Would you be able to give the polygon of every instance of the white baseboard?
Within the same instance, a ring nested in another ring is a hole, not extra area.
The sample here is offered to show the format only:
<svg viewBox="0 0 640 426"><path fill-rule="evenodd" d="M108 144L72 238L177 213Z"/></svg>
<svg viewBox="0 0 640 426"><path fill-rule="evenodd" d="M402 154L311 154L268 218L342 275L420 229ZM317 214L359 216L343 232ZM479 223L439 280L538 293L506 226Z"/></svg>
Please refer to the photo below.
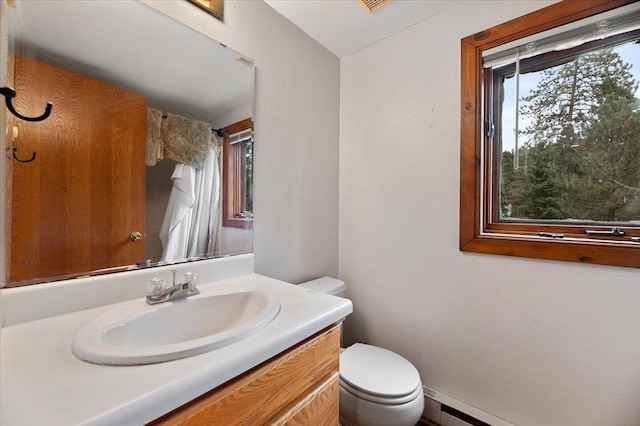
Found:
<svg viewBox="0 0 640 426"><path fill-rule="evenodd" d="M443 393L423 385L425 397L434 400L441 404L448 406L468 415L493 426L517 426L512 423L458 400ZM427 402L425 405L425 418L433 421L438 422L441 419L429 418L430 413L426 412L429 405Z"/></svg>

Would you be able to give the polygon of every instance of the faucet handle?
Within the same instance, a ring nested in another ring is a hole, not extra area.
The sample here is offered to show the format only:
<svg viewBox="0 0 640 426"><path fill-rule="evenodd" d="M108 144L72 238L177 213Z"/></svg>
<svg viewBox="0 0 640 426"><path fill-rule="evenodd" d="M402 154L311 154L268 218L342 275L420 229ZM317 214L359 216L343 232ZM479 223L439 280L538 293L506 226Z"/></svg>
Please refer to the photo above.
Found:
<svg viewBox="0 0 640 426"><path fill-rule="evenodd" d="M183 277L183 282L188 284L188 290L191 291L195 290L197 285L198 279L198 274L195 272L186 272Z"/></svg>
<svg viewBox="0 0 640 426"><path fill-rule="evenodd" d="M147 282L147 296L154 297L159 297L163 296L165 292L167 287L166 280L158 278L153 278Z"/></svg>

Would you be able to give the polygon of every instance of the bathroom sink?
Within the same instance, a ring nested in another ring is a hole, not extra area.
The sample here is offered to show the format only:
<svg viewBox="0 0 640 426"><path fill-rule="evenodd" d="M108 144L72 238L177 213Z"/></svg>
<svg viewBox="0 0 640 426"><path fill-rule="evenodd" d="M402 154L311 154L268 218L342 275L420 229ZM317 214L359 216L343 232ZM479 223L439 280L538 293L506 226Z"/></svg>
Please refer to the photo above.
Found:
<svg viewBox="0 0 640 426"><path fill-rule="evenodd" d="M94 363L110 365L136 365L163 362L195 355L228 345L250 336L267 326L280 312L280 303L276 298L258 289L236 288L218 288L189 298L149 306L143 299L128 302L92 320L79 330L73 343L73 351L80 359Z"/></svg>

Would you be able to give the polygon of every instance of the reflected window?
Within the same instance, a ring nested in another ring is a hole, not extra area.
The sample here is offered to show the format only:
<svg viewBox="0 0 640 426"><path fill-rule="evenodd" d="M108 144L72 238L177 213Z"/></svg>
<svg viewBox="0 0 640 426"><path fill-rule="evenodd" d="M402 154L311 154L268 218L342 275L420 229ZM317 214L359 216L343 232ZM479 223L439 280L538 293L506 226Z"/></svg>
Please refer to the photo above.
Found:
<svg viewBox="0 0 640 426"><path fill-rule="evenodd" d="M223 227L252 228L253 214L252 200L253 176L253 121L249 118L224 128L223 147L223 172L224 176L223 197Z"/></svg>

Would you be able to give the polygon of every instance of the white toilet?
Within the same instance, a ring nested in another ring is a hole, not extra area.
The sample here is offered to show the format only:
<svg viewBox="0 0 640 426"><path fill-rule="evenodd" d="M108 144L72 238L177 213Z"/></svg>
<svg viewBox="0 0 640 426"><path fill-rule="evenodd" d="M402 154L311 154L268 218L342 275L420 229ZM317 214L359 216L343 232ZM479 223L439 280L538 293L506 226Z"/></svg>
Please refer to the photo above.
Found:
<svg viewBox="0 0 640 426"><path fill-rule="evenodd" d="M371 345L356 343L343 351L340 357L340 392L339 396L340 426L415 426L421 417L424 407L423 389L418 371L409 361L391 351ZM299 284L304 288L343 297L346 286L341 280L325 277Z"/></svg>

